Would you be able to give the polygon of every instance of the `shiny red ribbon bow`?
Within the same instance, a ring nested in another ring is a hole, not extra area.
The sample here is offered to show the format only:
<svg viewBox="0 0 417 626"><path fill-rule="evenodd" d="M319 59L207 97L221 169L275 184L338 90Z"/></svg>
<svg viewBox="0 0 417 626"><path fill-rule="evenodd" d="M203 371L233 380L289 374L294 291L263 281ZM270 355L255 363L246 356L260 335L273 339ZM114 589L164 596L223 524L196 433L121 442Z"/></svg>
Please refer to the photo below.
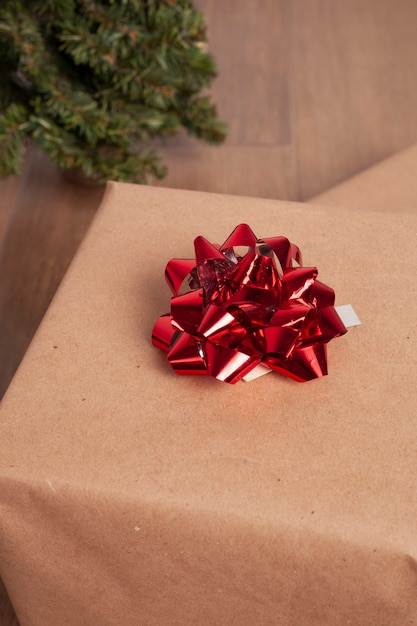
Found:
<svg viewBox="0 0 417 626"><path fill-rule="evenodd" d="M194 241L196 259L172 259L166 266L166 279L174 295L171 300L171 313L159 317L153 329L152 341L155 346L167 352L168 360L176 373L184 375L210 375L222 381L234 384L260 363L298 381L307 381L327 374L326 344L334 337L344 334L346 330L334 307L335 295L334 290L317 280L317 267L301 267L301 251L284 236L258 239L247 224L239 224L222 246L212 244L200 235Z"/></svg>

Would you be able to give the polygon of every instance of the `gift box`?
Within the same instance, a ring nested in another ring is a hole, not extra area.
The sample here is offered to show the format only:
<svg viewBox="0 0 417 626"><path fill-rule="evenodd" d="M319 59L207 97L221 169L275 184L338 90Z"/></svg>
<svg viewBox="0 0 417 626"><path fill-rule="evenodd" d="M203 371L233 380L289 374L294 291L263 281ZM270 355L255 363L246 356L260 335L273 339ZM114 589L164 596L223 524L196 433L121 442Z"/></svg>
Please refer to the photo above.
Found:
<svg viewBox="0 0 417 626"><path fill-rule="evenodd" d="M98 214L0 406L0 574L23 626L138 624L156 625L351 624L405 625L417 616L417 465L415 405L416 345L415 303L416 216L405 213L373 212L111 183ZM221 244L237 224L247 222L259 237L285 236L301 248L305 265L318 267L318 278L336 290L336 305L352 303L362 323L328 344L328 375L303 384L274 372L251 381L228 385L209 376L177 376L163 352L151 345L154 321L169 308L170 293L163 275L170 258L191 258L196 235Z"/></svg>
<svg viewBox="0 0 417 626"><path fill-rule="evenodd" d="M405 212L416 213L417 201L417 144L410 147L378 163L372 167L310 199L309 202L327 205L361 208L369 210L392 212Z"/></svg>

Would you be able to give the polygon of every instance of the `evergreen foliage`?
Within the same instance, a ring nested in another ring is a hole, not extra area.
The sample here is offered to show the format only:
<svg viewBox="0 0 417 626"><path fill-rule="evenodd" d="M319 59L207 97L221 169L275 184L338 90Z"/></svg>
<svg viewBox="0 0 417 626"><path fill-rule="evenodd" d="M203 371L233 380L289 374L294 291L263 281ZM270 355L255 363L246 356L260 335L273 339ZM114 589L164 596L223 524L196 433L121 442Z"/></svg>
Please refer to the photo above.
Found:
<svg viewBox="0 0 417 626"><path fill-rule="evenodd" d="M190 133L207 142L218 143L225 138L225 125L218 119L215 107L204 91L216 73L215 63L205 49L206 33L203 15L193 7L191 0L2 0L0 11L0 177L18 173L23 162L25 142L28 138L51 156L52 160L63 169L82 168L85 174L101 181L112 179L124 181L147 182L150 176L163 177L165 170L152 147L154 138L172 135L182 126Z"/></svg>

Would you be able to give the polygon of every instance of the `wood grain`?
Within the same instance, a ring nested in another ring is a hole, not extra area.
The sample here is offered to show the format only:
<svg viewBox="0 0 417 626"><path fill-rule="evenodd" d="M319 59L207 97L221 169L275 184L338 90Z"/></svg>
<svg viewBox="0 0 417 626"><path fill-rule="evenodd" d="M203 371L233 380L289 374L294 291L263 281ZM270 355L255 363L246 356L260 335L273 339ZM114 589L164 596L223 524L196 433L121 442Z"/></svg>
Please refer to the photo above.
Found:
<svg viewBox="0 0 417 626"><path fill-rule="evenodd" d="M226 145L279 145L291 143L289 98L289 77L287 64L288 50L288 13L285 0L255 0L243 2L239 0L226 0L219 8L219 3L214 1L201 0L197 3L201 6L207 20L210 45L218 63L219 73L213 84L213 98L217 102L220 114L225 117L230 126Z"/></svg>
<svg viewBox="0 0 417 626"><path fill-rule="evenodd" d="M291 74L293 78L293 99L295 123L299 199L305 199L315 195L417 141L417 3L413 0L292 0Z"/></svg>
<svg viewBox="0 0 417 626"><path fill-rule="evenodd" d="M1 331L0 354L0 397L4 392L20 361L88 227L100 202L104 188L90 189L76 186L63 179L59 171L50 162L48 158L36 151L31 151L15 199L14 209L2 242L0 261L0 325Z"/></svg>
<svg viewBox="0 0 417 626"><path fill-rule="evenodd" d="M214 0L199 0L198 4L207 16L210 49L219 65L219 75L212 89L221 116L229 123L229 136L224 145L217 148L206 147L182 135L161 150L170 170L163 186L286 199L304 200L327 189L417 141L417 47L414 42L417 29L417 3L412 0L294 0L283 1L226 0L220 5Z"/></svg>
<svg viewBox="0 0 417 626"><path fill-rule="evenodd" d="M296 199L298 195L294 145L292 141L292 108L290 104L289 39L290 14L286 0L226 0L220 4L214 0L198 0L197 4L204 12L208 26L209 48L216 60L219 72L212 89L213 100L217 103L219 115L229 124L228 137L222 146L215 147L205 146L182 133L174 140L162 147L162 153L169 170L163 186L254 196Z"/></svg>
<svg viewBox="0 0 417 626"><path fill-rule="evenodd" d="M292 146L238 146L204 147L194 145L194 141L187 139L186 145L173 149L167 149L164 154L165 160L169 170L168 176L158 185L168 187L195 190L202 190L211 192L272 198L279 196L286 199L295 199L297 195L297 187L294 154Z"/></svg>

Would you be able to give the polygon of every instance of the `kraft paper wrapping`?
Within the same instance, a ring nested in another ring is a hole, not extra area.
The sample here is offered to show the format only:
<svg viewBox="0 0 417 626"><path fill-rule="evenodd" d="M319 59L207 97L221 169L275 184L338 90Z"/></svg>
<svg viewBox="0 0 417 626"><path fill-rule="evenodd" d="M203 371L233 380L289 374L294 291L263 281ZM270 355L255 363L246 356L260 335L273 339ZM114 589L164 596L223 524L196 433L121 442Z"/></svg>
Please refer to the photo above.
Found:
<svg viewBox="0 0 417 626"><path fill-rule="evenodd" d="M189 625L349 624L403 626L417 618L417 429L415 403L416 357L416 215L377 213L110 183L103 205L2 403L0 422L0 572L22 626ZM174 256L190 257L194 235L202 234L219 243L243 220L260 236L285 235L301 247L305 265L318 265L320 279L336 289L336 304L352 303L363 323L329 345L329 376L303 384L274 374L232 386L207 377L181 377L172 372L164 354L151 345L150 336L156 317L168 309L170 294L164 280L164 264Z"/></svg>
<svg viewBox="0 0 417 626"><path fill-rule="evenodd" d="M416 214L417 210L417 143L407 149L397 153L351 178L329 189L309 200L310 203L317 203L323 205L329 205L389 212L408 212Z"/></svg>

